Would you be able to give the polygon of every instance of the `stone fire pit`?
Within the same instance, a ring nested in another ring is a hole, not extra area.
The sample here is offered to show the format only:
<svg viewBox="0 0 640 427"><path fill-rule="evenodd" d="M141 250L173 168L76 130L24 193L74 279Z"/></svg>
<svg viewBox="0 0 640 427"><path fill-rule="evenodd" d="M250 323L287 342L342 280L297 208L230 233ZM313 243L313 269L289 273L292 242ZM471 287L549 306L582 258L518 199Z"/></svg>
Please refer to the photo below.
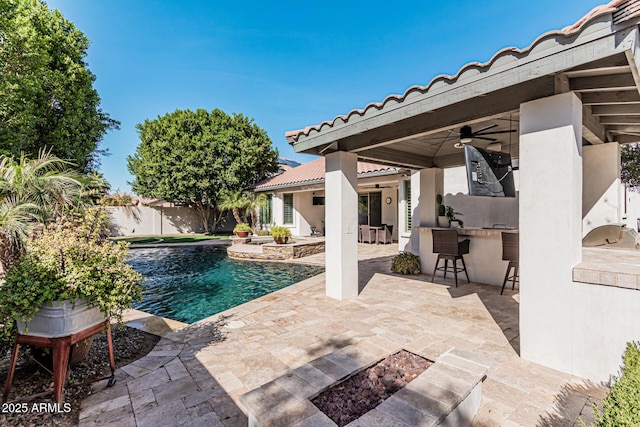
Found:
<svg viewBox="0 0 640 427"><path fill-rule="evenodd" d="M480 406L482 383L491 364L464 351L452 349L436 359L434 364L412 381L375 408L349 424L348 427L380 425L409 426L436 426L441 425L462 426L469 425ZM355 346L349 346L312 361L268 383L241 396L240 401L248 415L250 427L311 426L337 426L310 401L327 389L385 358L363 352ZM434 360L426 355L418 354L428 359ZM389 354L397 353L400 349Z"/></svg>

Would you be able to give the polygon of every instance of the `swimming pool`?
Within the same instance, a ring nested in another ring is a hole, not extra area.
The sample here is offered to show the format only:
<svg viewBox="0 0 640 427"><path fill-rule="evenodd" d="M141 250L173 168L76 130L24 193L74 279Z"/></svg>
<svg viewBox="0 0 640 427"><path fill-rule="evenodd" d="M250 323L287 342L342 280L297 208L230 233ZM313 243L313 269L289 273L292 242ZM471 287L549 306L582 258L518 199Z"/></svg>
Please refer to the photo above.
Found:
<svg viewBox="0 0 640 427"><path fill-rule="evenodd" d="M194 322L267 294L323 272L323 267L297 264L235 260L227 257L225 248L218 248L210 246L190 246L182 247L143 249L130 249L130 264L146 278L144 285L143 300L134 305L134 308L160 316L188 323Z"/></svg>

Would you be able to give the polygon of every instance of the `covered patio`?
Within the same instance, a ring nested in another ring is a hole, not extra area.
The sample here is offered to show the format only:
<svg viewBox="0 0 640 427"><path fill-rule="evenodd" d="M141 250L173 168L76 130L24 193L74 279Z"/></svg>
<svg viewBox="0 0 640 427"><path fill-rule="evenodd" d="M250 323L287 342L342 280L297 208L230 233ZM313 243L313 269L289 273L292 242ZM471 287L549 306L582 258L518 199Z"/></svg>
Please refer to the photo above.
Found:
<svg viewBox="0 0 640 427"><path fill-rule="evenodd" d="M359 248L359 275L361 292L359 297L337 302L325 296L326 279L324 274L311 278L166 335L149 355L117 371L118 381L113 388L105 388L105 382L96 384L95 393L83 402L79 425L97 425L107 420L113 424L146 426L171 425L247 426L247 418L239 400L240 396L285 374L297 375L298 368L313 360L339 350L375 359L401 349L422 353L434 358L454 347L460 353L485 362L491 366L484 382L480 409L472 424L476 426L533 426L579 425L576 418L581 415L587 422L592 419L592 404L604 396L603 386L518 358L519 341L518 293L508 290L501 297L495 287L473 283L453 288L451 279L437 284L428 281L430 275L400 276L389 272L390 261L397 250L391 247L360 244ZM296 401L283 402L273 411L281 417L279 425L293 425L287 421L300 414ZM409 413L394 412L394 425L403 426ZM322 262L323 253L311 257L305 262Z"/></svg>
<svg viewBox="0 0 640 427"><path fill-rule="evenodd" d="M456 147L466 144L487 149L490 144L515 158L520 187L516 199L466 196L467 206L478 212L515 212L514 227L519 229L521 302L519 313L520 354L521 358L593 380L606 381L616 371L626 342L640 338L638 276L621 264L616 267L616 281L596 270L599 280L586 279L581 238L594 226L621 221L620 170L620 145L640 140L640 34L638 28L640 12L635 1L615 0L592 11L575 24L564 29L543 34L525 49L509 48L497 52L486 64L468 63L453 76L438 76L425 86L413 86L405 92L317 125L286 133L291 144L299 152L326 156L326 276L326 295L339 300L361 300L358 273L356 163L358 159L411 169L410 188L412 233L408 243L400 247L420 256L424 272L433 268L431 229L437 225L436 196L443 193L445 169L464 165L464 153ZM504 275L497 239L471 240L470 258L477 257L470 271L471 280L494 285ZM475 223L465 221L465 227L483 227L492 221L476 214ZM472 131L491 129L490 140L479 138Z"/></svg>

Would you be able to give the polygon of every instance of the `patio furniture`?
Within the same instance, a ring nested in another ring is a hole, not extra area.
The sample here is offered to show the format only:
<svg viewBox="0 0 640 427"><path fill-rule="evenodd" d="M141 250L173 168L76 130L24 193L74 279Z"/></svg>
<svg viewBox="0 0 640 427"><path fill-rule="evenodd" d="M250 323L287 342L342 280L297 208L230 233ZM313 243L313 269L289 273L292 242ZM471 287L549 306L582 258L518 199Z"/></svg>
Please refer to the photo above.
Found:
<svg viewBox="0 0 640 427"><path fill-rule="evenodd" d="M431 281L433 282L437 270L444 271L444 278L446 278L449 260L453 261L453 270L456 288L458 286L457 273L463 270L467 278L467 282L470 283L469 278L464 260L463 255L469 253L469 248L470 240L466 239L462 241L458 241L458 234L456 230L432 230L433 240L433 253L438 253L438 257L434 269ZM438 267L441 259L444 259L444 267ZM462 260L462 267L457 267L457 260Z"/></svg>
<svg viewBox="0 0 640 427"><path fill-rule="evenodd" d="M360 240L362 243L366 242L372 244L370 243L375 243L376 239L376 230L372 229L369 225L361 225L360 228Z"/></svg>
<svg viewBox="0 0 640 427"><path fill-rule="evenodd" d="M382 228L382 229L377 230L377 243L384 243L382 244L392 243L392 235L393 225L388 225L384 224Z"/></svg>
<svg viewBox="0 0 640 427"><path fill-rule="evenodd" d="M501 291L502 296L506 283L510 280L512 280L512 290L515 290L515 283L519 281L518 273L519 265L519 234L515 233L508 233L502 232L502 260L509 261ZM512 268L513 270L513 275L509 276Z"/></svg>

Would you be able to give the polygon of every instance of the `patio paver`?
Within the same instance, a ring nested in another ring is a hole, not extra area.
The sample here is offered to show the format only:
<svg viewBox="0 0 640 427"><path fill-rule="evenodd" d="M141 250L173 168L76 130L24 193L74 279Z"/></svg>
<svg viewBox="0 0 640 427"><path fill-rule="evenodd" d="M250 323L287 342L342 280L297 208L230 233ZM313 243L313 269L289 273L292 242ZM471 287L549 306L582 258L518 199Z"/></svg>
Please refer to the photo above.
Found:
<svg viewBox="0 0 640 427"><path fill-rule="evenodd" d="M449 280L436 279L437 284L429 282L430 275L399 276L389 273L390 258L397 250L397 245L381 246L360 244L359 249L361 295L348 301L336 301L324 295L324 273L163 336L152 353L134 364L117 371L119 392L104 388L104 381L95 385L95 394L83 402L80 425L104 424L113 421L106 417L111 414L126 423L141 425L200 425L247 426L247 419L239 403L239 396L286 374L293 374L279 383L280 387L300 396L305 395L305 383L334 381L321 373L298 370L310 361L339 350L358 360L372 361L371 354L390 353L402 348L420 352L435 358L455 347L448 356L493 363L483 387L481 406L473 426L514 425L580 425L575 418L582 413L586 420L590 419L589 405L603 397L603 386L518 358L518 293L507 290L502 297L498 287L463 282L456 289ZM339 351L330 358L338 375L346 358ZM394 421L385 412L379 411L370 415L371 419ZM323 254L311 256L308 261L322 263Z"/></svg>

